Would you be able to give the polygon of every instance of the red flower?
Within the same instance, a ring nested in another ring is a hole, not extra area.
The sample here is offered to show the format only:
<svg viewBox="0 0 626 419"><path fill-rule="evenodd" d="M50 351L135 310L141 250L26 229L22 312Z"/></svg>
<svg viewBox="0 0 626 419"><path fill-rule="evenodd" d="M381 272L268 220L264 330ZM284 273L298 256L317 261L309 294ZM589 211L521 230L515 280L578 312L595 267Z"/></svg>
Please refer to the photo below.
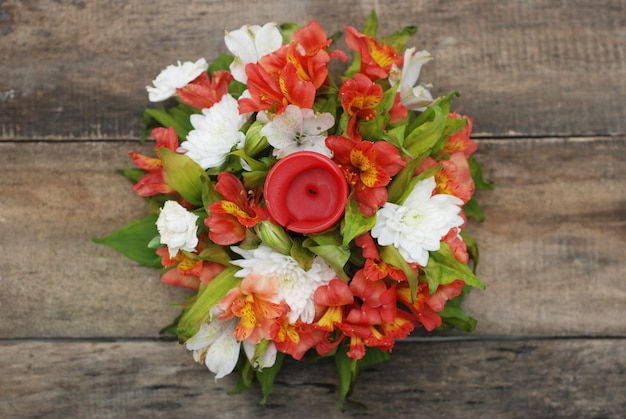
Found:
<svg viewBox="0 0 626 419"><path fill-rule="evenodd" d="M442 160L438 162L430 157L423 161L418 168L418 173L426 170L437 165L441 166L441 170L435 174L436 188L436 193L453 195L461 199L466 204L472 197L475 191L475 184L472 178L467 158L463 152L456 152L451 155L449 160Z"/></svg>
<svg viewBox="0 0 626 419"><path fill-rule="evenodd" d="M225 269L224 265L214 262L189 258L184 252L180 252L173 258L170 257L166 245L156 250L156 252L162 259L162 265L167 268L171 267L173 268L164 272L161 277L161 282L166 284L198 290L201 283L207 284L220 273Z"/></svg>
<svg viewBox="0 0 626 419"><path fill-rule="evenodd" d="M315 324L318 329L330 332L334 330L336 324L340 324L343 320L345 310L345 306L350 305L354 302L354 297L349 287L344 281L337 279L333 279L326 285L318 287L314 294L314 303L318 306L327 308Z"/></svg>
<svg viewBox="0 0 626 419"><path fill-rule="evenodd" d="M394 175L398 173L406 164L401 158L400 154L394 146L384 141L373 142L365 141L354 141L342 136L331 136L326 139L326 145L334 154L334 159L343 172L348 182L353 187L353 195L363 213L369 216L373 216L376 210L387 201L387 191L386 186Z"/></svg>
<svg viewBox="0 0 626 419"><path fill-rule="evenodd" d="M212 76L212 80L209 79L208 73L204 72L194 80L182 88L177 89L177 94L182 102L199 109L208 108L212 107L215 103L219 102L224 95L228 93L228 85L234 79L230 72L223 70L216 70Z"/></svg>
<svg viewBox="0 0 626 419"><path fill-rule="evenodd" d="M442 320L438 313L443 309L447 301L457 296L461 293L464 282L460 280L456 280L449 284L439 286L434 294L430 296L427 284L419 284L415 301L411 303L411 293L408 284L403 283L397 287L397 300L403 304L412 314L413 321L423 326L427 331L431 331L442 324Z"/></svg>
<svg viewBox="0 0 626 419"><path fill-rule="evenodd" d="M362 118L368 121L374 119L377 114L375 110L382 100L383 96L383 90L382 86L375 84L367 77L360 73L356 73L353 79L348 79L343 82L341 86L338 94L342 107L349 116Z"/></svg>
<svg viewBox="0 0 626 419"><path fill-rule="evenodd" d="M251 343L257 344L263 339L270 339L270 329L275 320L287 311L287 306L283 304L277 304L270 301L278 293L278 282L276 278L254 274L250 274L243 279L240 286L230 289L224 297L219 301L218 306L225 312L217 318L224 321L238 316L239 321L234 331L235 338L239 341L247 340Z"/></svg>
<svg viewBox="0 0 626 419"><path fill-rule="evenodd" d="M272 76L258 63L246 64L246 74L248 78L247 86L251 97L239 99L240 113L255 112L263 110L272 110L277 114L282 113L289 104L294 104L301 108L312 108L315 98L315 87L312 82L303 80L298 77L294 63L287 63L279 75Z"/></svg>
<svg viewBox="0 0 626 419"><path fill-rule="evenodd" d="M448 116L448 118L455 119L463 118L467 120L467 125L462 130L455 134L448 137L441 154L452 154L456 152L462 152L467 157L476 151L478 147L477 143L470 139L473 123L471 118L467 116L462 116L455 112L451 112Z"/></svg>
<svg viewBox="0 0 626 419"><path fill-rule="evenodd" d="M254 112L264 110L272 110L277 114L281 114L290 103L302 108L312 108L315 98L316 90L326 81L328 74L328 64L331 58L345 59L345 54L339 51L328 53L326 49L332 41L327 38L326 34L316 21L311 21L309 24L295 31L292 36L292 41L278 50L261 58L258 63L246 65L247 83L251 98L243 98L239 100L241 113Z"/></svg>
<svg viewBox="0 0 626 419"><path fill-rule="evenodd" d="M383 44L379 44L373 37L360 33L353 27L348 26L346 28L346 42L349 47L360 55L361 63L360 72L368 76L372 80L387 78L390 70L393 64L402 65L403 57L398 55L396 51L391 46Z"/></svg>
<svg viewBox="0 0 626 419"><path fill-rule="evenodd" d="M270 328L270 332L271 338L274 342L277 350L291 355L294 359L299 360L305 355L308 350L323 342L326 338L327 333L314 327L314 325L305 323L298 319L295 324L291 324L286 313L285 313L275 321Z"/></svg>
<svg viewBox="0 0 626 419"><path fill-rule="evenodd" d="M258 206L260 197L253 193L248 193L239 179L230 172L220 172L215 188L225 199L212 204L207 208L211 213L204 223L209 227L209 237L215 244L227 245L239 242L245 238L246 228L253 227L259 222L269 218L267 210Z"/></svg>
<svg viewBox="0 0 626 419"><path fill-rule="evenodd" d="M139 196L146 197L161 194L173 194L176 192L168 185L163 167L161 158L153 158L142 155L135 152L130 152L129 154L136 165L147 172L131 189ZM176 132L173 127L168 128L156 128L152 130L151 135L155 138L156 142L154 149L158 151L159 148L167 148L175 152L178 147L178 138Z"/></svg>

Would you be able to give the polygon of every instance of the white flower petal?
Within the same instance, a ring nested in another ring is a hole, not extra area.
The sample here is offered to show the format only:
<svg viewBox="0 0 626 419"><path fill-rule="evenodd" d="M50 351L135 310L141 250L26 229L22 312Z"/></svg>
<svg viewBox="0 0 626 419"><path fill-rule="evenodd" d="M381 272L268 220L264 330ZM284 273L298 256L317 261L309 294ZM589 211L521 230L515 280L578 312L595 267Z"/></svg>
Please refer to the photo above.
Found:
<svg viewBox="0 0 626 419"><path fill-rule="evenodd" d="M276 360L277 350L273 341L269 342L265 352L259 356L255 358L255 354L257 345L253 344L246 340L242 342L243 344L244 351L248 359L252 364L255 369L260 370L273 366Z"/></svg>
<svg viewBox="0 0 626 419"><path fill-rule="evenodd" d="M200 74L208 69L208 64L204 58L202 58L195 62L187 62L181 63L179 60L177 65L171 65L162 70L153 82L154 86L146 86L149 96L150 102L160 102L175 96L177 88L182 88L199 76Z"/></svg>
<svg viewBox="0 0 626 419"><path fill-rule="evenodd" d="M433 59L430 53L426 51L415 52L415 48L409 48L405 50L403 67L401 73L399 91L402 104L409 109L414 110L421 111L432 102L432 96L426 85L416 85L422 66ZM390 81L393 85L397 80L397 75L398 71L394 70L391 74Z"/></svg>
<svg viewBox="0 0 626 419"><path fill-rule="evenodd" d="M238 361L240 350L240 344L235 338L233 333L236 326L236 319L228 320L228 325L215 341L210 347L207 352L205 360L205 364L210 371L216 374L215 378L216 380L230 374L234 369Z"/></svg>
<svg viewBox="0 0 626 419"><path fill-rule="evenodd" d="M239 115L238 102L231 95L227 94L217 103L208 109L203 109L201 114L191 115L190 121L194 129L189 132L186 141L181 144L177 151L185 154L200 165L205 170L212 167L217 167L224 163L228 155L233 148L242 148L245 141L245 134L240 131L247 119L247 114Z"/></svg>
<svg viewBox="0 0 626 419"><path fill-rule="evenodd" d="M261 135L265 136L269 144L274 148L273 155L279 158L284 157L289 154L300 151L315 151L332 158L332 152L326 147L325 142L326 136L322 134L334 125L334 118L330 113L316 114L312 109L301 109L294 105L288 105L282 114L274 116L272 120L267 122L261 130Z"/></svg>
<svg viewBox="0 0 626 419"><path fill-rule="evenodd" d="M282 36L275 23L271 22L266 24L262 27L257 25L245 25L238 29L230 32L226 32L224 40L226 45L229 50L235 57L233 62L230 66L230 70L235 80L245 83L247 82L247 76L245 72L245 66L250 63L256 63L260 58L277 50L282 46Z"/></svg>
<svg viewBox="0 0 626 419"><path fill-rule="evenodd" d="M198 243L196 223L198 216L188 211L175 201L169 200L164 203L156 223L158 231L160 235L160 242L168 247L169 256L173 258L181 250L192 252L194 251Z"/></svg>
<svg viewBox="0 0 626 419"><path fill-rule="evenodd" d="M377 219L371 233L381 246L393 245L408 262L415 262L422 266L427 266L430 251L439 251L441 239L453 228L461 226L464 222L463 218L459 215L463 202L453 195L441 194L432 195L436 183L433 176L417 183L403 204L399 205L387 203L377 211Z"/></svg>
<svg viewBox="0 0 626 419"><path fill-rule="evenodd" d="M235 252L241 255L244 259L234 260L230 263L243 268L234 275L244 277L252 273L275 277L279 285L278 293L273 302L278 303L283 300L290 306L288 317L293 324L298 318L307 323L312 322L315 314L315 308L312 295L319 286L328 284L336 275L333 269L320 257L315 258L310 269L306 271L301 268L295 259L291 257L278 252L263 244L256 249L246 250L236 247L230 248Z"/></svg>

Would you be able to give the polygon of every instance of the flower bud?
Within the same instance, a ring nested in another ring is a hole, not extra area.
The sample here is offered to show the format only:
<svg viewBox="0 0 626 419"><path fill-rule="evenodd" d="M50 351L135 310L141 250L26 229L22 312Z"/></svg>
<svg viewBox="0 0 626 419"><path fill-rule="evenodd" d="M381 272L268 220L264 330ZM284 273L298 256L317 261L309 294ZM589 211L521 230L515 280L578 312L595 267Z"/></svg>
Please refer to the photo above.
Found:
<svg viewBox="0 0 626 419"><path fill-rule="evenodd" d="M259 223L255 226L255 232L263 242L268 246L286 255L290 254L293 243L289 236L281 226L274 224L270 220L266 220Z"/></svg>
<svg viewBox="0 0 626 419"><path fill-rule="evenodd" d="M261 135L261 130L263 127L263 123L256 121L249 127L245 135L244 151L248 156L253 157L269 146L267 139Z"/></svg>

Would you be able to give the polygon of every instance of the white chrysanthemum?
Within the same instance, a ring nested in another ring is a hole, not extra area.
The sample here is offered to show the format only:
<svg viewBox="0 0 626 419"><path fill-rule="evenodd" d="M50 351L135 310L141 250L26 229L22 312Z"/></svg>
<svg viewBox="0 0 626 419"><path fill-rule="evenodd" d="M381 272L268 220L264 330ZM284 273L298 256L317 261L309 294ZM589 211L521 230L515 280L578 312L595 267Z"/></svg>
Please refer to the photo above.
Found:
<svg viewBox="0 0 626 419"><path fill-rule="evenodd" d="M163 70L153 81L154 86L146 86L149 96L150 102L160 102L175 96L177 88L182 88L199 76L203 72L208 70L208 62L203 58L194 63L189 61L182 63L179 60L177 65L170 65Z"/></svg>
<svg viewBox="0 0 626 419"><path fill-rule="evenodd" d="M422 66L433 58L429 52L423 51L415 52L415 48L410 48L405 50L403 67L401 71L394 65L389 78L391 85L396 84L400 73L400 84L398 90L400 94L401 103L408 109L419 111L423 111L426 107L432 103L433 99L432 95L429 90L432 86L422 84L416 85Z"/></svg>
<svg viewBox="0 0 626 419"><path fill-rule="evenodd" d="M237 319L233 318L226 321L222 321L215 318L209 323L202 323L199 330L194 336L187 340L185 344L188 350L192 350L195 361L206 365L209 370L217 375L215 377L216 380L230 374L234 369L238 361L240 350L240 344L234 336L234 330L237 324Z"/></svg>
<svg viewBox="0 0 626 419"><path fill-rule="evenodd" d="M334 125L334 117L329 113L317 114L311 109L302 109L295 105L288 105L284 112L276 116L261 129L261 135L265 136L269 144L274 148L273 155L279 158L284 157L289 154L300 151L314 151L322 154L332 159L332 152L326 147L325 142L326 136L322 134Z"/></svg>
<svg viewBox="0 0 626 419"><path fill-rule="evenodd" d="M160 238L161 244L167 245L170 257L175 257L179 250L194 251L198 243L196 223L198 216L188 211L175 201L169 200L164 203L156 223Z"/></svg>
<svg viewBox="0 0 626 419"><path fill-rule="evenodd" d="M312 322L315 314L315 308L313 300L313 294L318 287L329 283L336 275L333 269L320 257L315 258L311 267L308 271L303 270L294 258L275 251L262 243L257 249L247 250L232 246L232 250L241 255L244 259L234 260L230 263L243 268L234 275L238 277L245 277L250 274L254 273L267 276L272 276L278 280L279 290L273 302L278 303L283 300L290 306L288 317L293 324L298 318L306 323Z"/></svg>
<svg viewBox="0 0 626 419"><path fill-rule="evenodd" d="M225 162L227 156L233 148L242 148L245 141L245 134L240 131L248 118L247 114L239 115L237 100L228 94L223 96L221 100L210 108L202 110L202 114L195 114L190 116L190 121L194 128L188 135L186 141L181 144L177 151L185 154L205 169L219 166Z"/></svg>
<svg viewBox="0 0 626 419"><path fill-rule="evenodd" d="M247 81L247 76L245 72L245 66L249 63L256 63L260 58L277 50L282 46L282 35L277 27L276 23L270 22L261 27L257 25L244 25L240 29L229 32L226 32L224 40L227 47L234 56L234 60L230 66L230 70L235 80L245 84Z"/></svg>
<svg viewBox="0 0 626 419"><path fill-rule="evenodd" d="M378 210L376 223L370 234L383 246L393 245L408 262L415 262L422 266L427 266L429 255L428 251L439 251L441 239L453 228L461 226L464 222L463 218L459 215L463 201L454 196L446 194L432 194L436 184L434 177L430 177L417 183L402 206L388 202Z"/></svg>

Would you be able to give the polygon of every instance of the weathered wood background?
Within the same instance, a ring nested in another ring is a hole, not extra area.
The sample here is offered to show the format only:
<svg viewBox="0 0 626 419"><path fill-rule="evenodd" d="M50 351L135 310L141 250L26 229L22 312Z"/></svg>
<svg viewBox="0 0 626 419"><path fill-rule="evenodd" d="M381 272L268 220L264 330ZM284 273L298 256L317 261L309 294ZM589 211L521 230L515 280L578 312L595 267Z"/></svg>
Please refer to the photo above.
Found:
<svg viewBox="0 0 626 419"><path fill-rule="evenodd" d="M229 0L101 0L3 0L0 9L0 417L293 417L383 417L622 417L626 411L626 6L624 0L430 1ZM469 227L481 246L479 273L488 291L471 293L465 308L479 320L477 333L399 342L390 362L363 374L352 399L368 403L367 410L351 404L345 413L337 411L337 382L330 365L286 363L268 409L257 408L258 389L234 396L226 394L235 382L229 377L218 382L177 343L159 338L158 331L179 312L167 304L181 302L185 292L159 284L158 272L139 267L111 250L90 242L144 214L144 202L131 193L130 184L113 170L131 166L128 150L150 152L138 143L143 108L148 105L145 88L163 67L178 60L212 59L224 51L222 31L250 23L318 20L330 34L346 24L361 27L371 9L377 11L382 35L406 25L419 25L412 44L432 52L436 60L425 67L422 79L433 83L436 95L461 90L454 109L473 116L485 175L497 183L496 191L479 194L487 221Z"/></svg>

